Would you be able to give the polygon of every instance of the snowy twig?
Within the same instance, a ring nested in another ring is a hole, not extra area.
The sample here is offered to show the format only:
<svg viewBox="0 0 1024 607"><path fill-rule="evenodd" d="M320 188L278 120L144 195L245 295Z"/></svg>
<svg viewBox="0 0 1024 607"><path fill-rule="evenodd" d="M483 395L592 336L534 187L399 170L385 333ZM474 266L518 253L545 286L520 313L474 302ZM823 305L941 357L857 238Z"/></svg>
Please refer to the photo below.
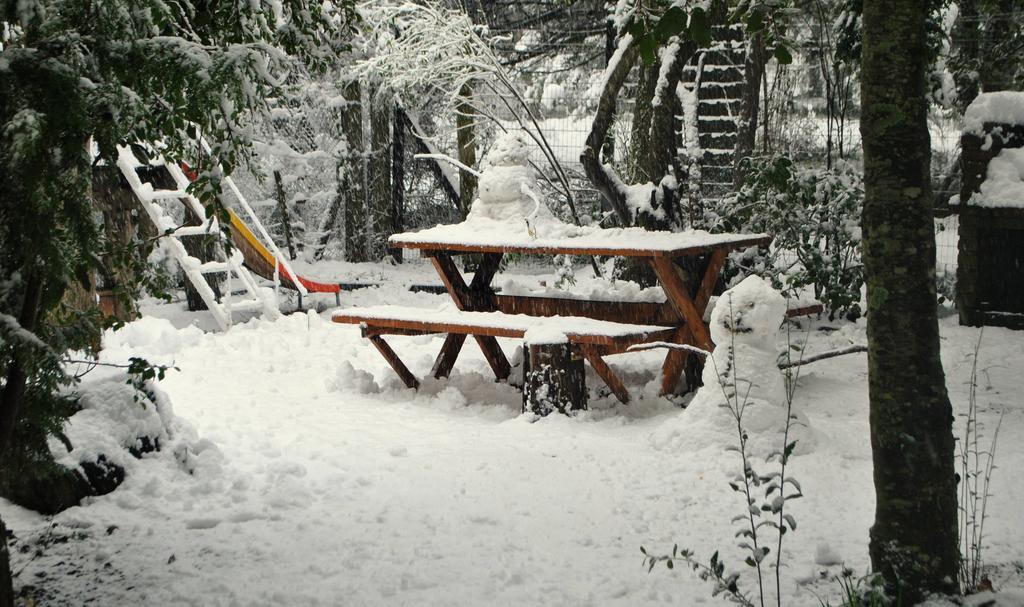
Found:
<svg viewBox="0 0 1024 607"><path fill-rule="evenodd" d="M413 155L415 159L428 159L444 161L452 165L461 170L465 171L478 178L482 175L482 173L447 155L439 153L421 153Z"/></svg>

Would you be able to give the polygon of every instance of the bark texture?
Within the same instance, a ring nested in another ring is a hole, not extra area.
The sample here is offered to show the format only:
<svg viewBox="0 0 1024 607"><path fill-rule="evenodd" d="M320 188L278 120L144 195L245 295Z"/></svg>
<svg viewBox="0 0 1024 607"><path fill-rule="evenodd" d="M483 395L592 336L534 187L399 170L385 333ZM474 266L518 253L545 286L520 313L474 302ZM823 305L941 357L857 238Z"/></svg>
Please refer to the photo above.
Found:
<svg viewBox="0 0 1024 607"><path fill-rule="evenodd" d="M862 220L864 257L868 302L868 345L870 418L877 514L870 532L870 552L873 568L882 575L888 590L905 604L914 604L929 592L956 592L958 566L957 503L951 409L941 362L936 308L935 257L930 176L930 139L927 127L925 21L930 4L928 0L866 0L863 13L862 116L861 127L865 161L865 202Z"/></svg>
<svg viewBox="0 0 1024 607"><path fill-rule="evenodd" d="M341 169L347 187L344 206L345 260L355 262L368 261L367 250L366 194L365 190L366 172L364 149L362 106L360 85L355 81L345 87L343 94L347 102L341 117L342 128L348 145Z"/></svg>
<svg viewBox="0 0 1024 607"><path fill-rule="evenodd" d="M9 557L7 543L7 532L4 523L0 519L0 607L13 607L14 603L14 596L9 561Z"/></svg>

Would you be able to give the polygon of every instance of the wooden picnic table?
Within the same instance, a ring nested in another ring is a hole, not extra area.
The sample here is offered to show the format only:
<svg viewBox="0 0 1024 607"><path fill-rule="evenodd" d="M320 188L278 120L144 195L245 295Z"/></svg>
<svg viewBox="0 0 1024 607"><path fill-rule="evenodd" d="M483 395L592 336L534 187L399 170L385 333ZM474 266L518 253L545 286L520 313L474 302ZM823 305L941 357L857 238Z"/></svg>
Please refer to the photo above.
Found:
<svg viewBox="0 0 1024 607"><path fill-rule="evenodd" d="M729 251L772 242L769 235L710 234L702 231L672 232L651 232L638 228L595 229L582 227L554 237L532 236L526 232L510 233L508 226L483 224L471 226L462 223L391 236L390 246L418 250L423 257L429 257L458 310L474 312L498 312L543 317L582 317L605 321L672 328L664 341L693 345L706 350L713 349L708 327L703 318ZM497 294L491 284L504 255L511 253L561 255L621 256L649 263L667 297L664 303L625 301L608 301ZM633 343L581 344L583 355L622 401L626 390L600 357L622 352ZM449 332L432 371L436 377L448 376L467 337L466 332ZM687 355L685 350L669 349L662 367L661 394L674 393L685 365ZM497 378L508 378L511 366L493 335L473 334ZM453 258L461 254L480 254L480 262L468 284ZM690 272L684 272L678 261L701 256L704 263L689 264Z"/></svg>

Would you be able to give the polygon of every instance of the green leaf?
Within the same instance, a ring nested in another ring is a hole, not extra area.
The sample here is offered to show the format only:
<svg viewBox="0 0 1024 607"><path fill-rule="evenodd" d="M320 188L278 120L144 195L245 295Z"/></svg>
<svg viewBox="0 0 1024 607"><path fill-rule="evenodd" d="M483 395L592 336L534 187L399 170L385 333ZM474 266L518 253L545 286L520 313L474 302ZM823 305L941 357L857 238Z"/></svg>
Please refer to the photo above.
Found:
<svg viewBox="0 0 1024 607"><path fill-rule="evenodd" d="M703 47L711 46L711 23L705 11L700 8L695 8L690 12L689 27L689 34L691 39L699 45Z"/></svg>
<svg viewBox="0 0 1024 607"><path fill-rule="evenodd" d="M746 22L748 33L756 33L762 31L764 28L764 13L760 10L754 9L747 16Z"/></svg>
<svg viewBox="0 0 1024 607"><path fill-rule="evenodd" d="M687 21L687 16L683 10L677 6L672 6L664 13L658 21L654 29L654 36L659 42L663 44L669 40L672 36L676 36L683 32L686 27Z"/></svg>
<svg viewBox="0 0 1024 607"><path fill-rule="evenodd" d="M791 53L787 47L783 45L778 45L774 51L774 56L778 63L783 65L787 65L793 63L793 58Z"/></svg>
<svg viewBox="0 0 1024 607"><path fill-rule="evenodd" d="M654 64L657 58L656 54L657 42L653 35L646 35L638 40L638 47L641 58L646 64L650 65Z"/></svg>

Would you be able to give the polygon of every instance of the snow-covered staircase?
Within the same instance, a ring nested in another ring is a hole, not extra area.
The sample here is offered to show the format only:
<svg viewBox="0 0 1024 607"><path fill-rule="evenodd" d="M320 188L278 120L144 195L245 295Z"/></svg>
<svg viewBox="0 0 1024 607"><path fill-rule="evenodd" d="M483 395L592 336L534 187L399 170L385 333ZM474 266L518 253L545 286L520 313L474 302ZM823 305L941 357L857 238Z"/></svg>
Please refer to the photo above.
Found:
<svg viewBox="0 0 1024 607"><path fill-rule="evenodd" d="M234 313L260 311L269 318L276 318L279 314L274 290L259 288L252 274L243 266L243 256L238 250L226 246L226 237L215 217L208 216L204 207L197 198L188 192L190 181L177 164L165 161L160 155L149 166L163 166L175 183L175 189L155 189L152 183L142 181L137 171L142 164L128 146L119 146L117 166L158 231L166 240L167 248L214 317L219 327L224 330L231 326ZM206 235L213 239L217 256L225 261L203 261L189 254L181 240L182 237ZM191 213L203 220L199 226L178 226L163 205L168 201L183 204ZM223 272L226 276L223 293L219 300L204 275ZM236 283L241 285L239 298L231 297Z"/></svg>

